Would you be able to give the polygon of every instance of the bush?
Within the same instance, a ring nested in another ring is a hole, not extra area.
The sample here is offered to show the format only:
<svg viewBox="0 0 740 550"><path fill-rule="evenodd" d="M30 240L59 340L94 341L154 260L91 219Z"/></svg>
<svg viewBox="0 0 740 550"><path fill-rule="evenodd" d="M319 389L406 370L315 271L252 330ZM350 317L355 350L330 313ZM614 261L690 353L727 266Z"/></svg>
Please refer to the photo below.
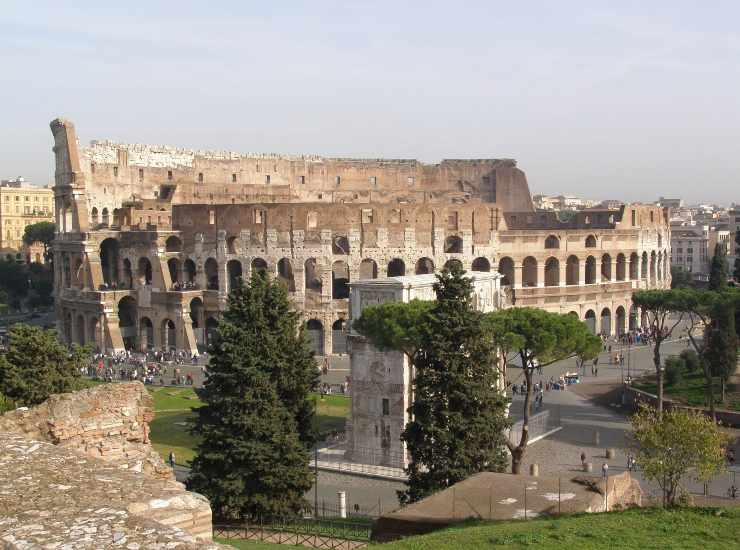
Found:
<svg viewBox="0 0 740 550"><path fill-rule="evenodd" d="M669 386L675 385L683 379L684 361L680 356L671 356L666 359L665 364L666 381Z"/></svg>
<svg viewBox="0 0 740 550"><path fill-rule="evenodd" d="M691 349L686 349L681 352L680 357L683 361L684 367L687 372L692 373L699 371L701 366L699 357L695 351Z"/></svg>

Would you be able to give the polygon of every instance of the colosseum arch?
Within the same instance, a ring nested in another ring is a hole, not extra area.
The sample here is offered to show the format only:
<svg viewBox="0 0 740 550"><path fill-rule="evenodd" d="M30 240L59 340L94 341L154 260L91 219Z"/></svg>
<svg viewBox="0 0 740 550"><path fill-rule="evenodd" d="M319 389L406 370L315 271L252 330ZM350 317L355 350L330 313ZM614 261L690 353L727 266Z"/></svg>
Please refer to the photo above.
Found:
<svg viewBox="0 0 740 550"><path fill-rule="evenodd" d="M166 351L177 349L176 326L174 322L170 319L164 319L161 323L161 333L162 349Z"/></svg>
<svg viewBox="0 0 740 550"><path fill-rule="evenodd" d="M424 257L419 259L416 263L415 270L415 274L419 275L424 274L429 274L434 273L434 263L430 258Z"/></svg>
<svg viewBox="0 0 740 550"><path fill-rule="evenodd" d="M596 281L596 261L594 256L588 256L586 260L585 267L585 284L594 284Z"/></svg>
<svg viewBox="0 0 740 550"><path fill-rule="evenodd" d="M597 244L596 237L593 235L589 235L585 240L585 247L588 248L596 248Z"/></svg>
<svg viewBox="0 0 740 550"><path fill-rule="evenodd" d="M109 226L109 211L107 207L104 207L101 214L101 224L105 227Z"/></svg>
<svg viewBox="0 0 740 550"><path fill-rule="evenodd" d="M650 257L650 281L654 282L656 278L656 255L655 251L652 251Z"/></svg>
<svg viewBox="0 0 740 550"><path fill-rule="evenodd" d="M239 252L241 245L240 239L236 236L231 236L226 239L227 250L228 254L235 255L239 254Z"/></svg>
<svg viewBox="0 0 740 550"><path fill-rule="evenodd" d="M405 276L405 263L400 258L395 258L389 262L387 269L387 276L392 277Z"/></svg>
<svg viewBox="0 0 740 550"><path fill-rule="evenodd" d="M538 282L537 277L538 264L536 258L529 256L522 261L522 287L536 287Z"/></svg>
<svg viewBox="0 0 740 550"><path fill-rule="evenodd" d="M145 316L140 319L139 324L139 349L142 351L150 350L154 348L155 344L154 333L154 327L150 318Z"/></svg>
<svg viewBox="0 0 740 550"><path fill-rule="evenodd" d="M647 279L648 277L648 256L647 252L643 252L642 256L641 269L641 279Z"/></svg>
<svg viewBox="0 0 740 550"><path fill-rule="evenodd" d="M622 253L617 254L616 267L616 281L626 281L626 256Z"/></svg>
<svg viewBox="0 0 740 550"><path fill-rule="evenodd" d="M479 257L474 259L471 266L471 270L473 271L486 272L490 272L491 268L491 265L488 259L484 257Z"/></svg>
<svg viewBox="0 0 740 550"><path fill-rule="evenodd" d="M180 238L174 235L168 237L165 243L165 251L168 253L178 253L182 251L182 242Z"/></svg>
<svg viewBox="0 0 740 550"><path fill-rule="evenodd" d="M268 264L264 259L259 257L254 257L251 263L251 274L258 273L265 275L268 271Z"/></svg>
<svg viewBox="0 0 740 550"><path fill-rule="evenodd" d="M191 259L186 259L183 265L183 272L184 282L189 283L194 283L196 275L196 267L195 262Z"/></svg>
<svg viewBox="0 0 740 550"><path fill-rule="evenodd" d="M219 290L218 262L212 257L207 259L204 265L204 270L206 278L206 288L209 290Z"/></svg>
<svg viewBox="0 0 740 550"><path fill-rule="evenodd" d="M97 228L99 221L99 215L97 207L93 207L91 211L91 220L92 228L95 229Z"/></svg>
<svg viewBox="0 0 740 550"><path fill-rule="evenodd" d="M615 330L615 336L620 337L625 333L626 312L624 306L618 306L615 312L616 319Z"/></svg>
<svg viewBox="0 0 740 550"><path fill-rule="evenodd" d="M572 255L567 258L566 269L566 285L579 285L580 269L580 262L577 256Z"/></svg>
<svg viewBox="0 0 740 550"><path fill-rule="evenodd" d="M117 240L113 238L107 238L100 243L99 253L103 275L104 283L108 285L117 284L119 280L118 266L119 260L119 244Z"/></svg>
<svg viewBox="0 0 740 550"><path fill-rule="evenodd" d="M639 257L637 253L633 252L630 256L629 267L629 272L630 280L637 280L639 277Z"/></svg>
<svg viewBox="0 0 740 550"><path fill-rule="evenodd" d="M447 270L451 271L456 267L460 269L461 270L463 269L463 265L461 261L453 258L449 260L444 264L443 268Z"/></svg>
<svg viewBox="0 0 740 550"><path fill-rule="evenodd" d="M179 259L175 258L169 258L167 261L168 270L170 275L171 280L173 284L180 282L180 272L181 272Z"/></svg>
<svg viewBox="0 0 740 550"><path fill-rule="evenodd" d="M612 322L612 318L610 309L606 307L602 309L601 316L601 334L608 336L612 336L612 328L611 326Z"/></svg>
<svg viewBox="0 0 740 550"><path fill-rule="evenodd" d="M601 278L602 282L611 281L612 277L612 261L611 257L608 253L601 256Z"/></svg>
<svg viewBox="0 0 740 550"><path fill-rule="evenodd" d="M350 246L349 241L347 237L342 235L334 236L332 242L332 254L337 255L350 255Z"/></svg>
<svg viewBox="0 0 740 550"><path fill-rule="evenodd" d="M138 261L137 268L137 280L138 284L143 286L152 284L152 265L150 261L147 257L140 257Z"/></svg>
<svg viewBox="0 0 740 550"><path fill-rule="evenodd" d="M322 279L318 267L317 262L315 258L310 258L305 261L304 267L305 275L305 290L307 295L313 294L319 296L322 292Z"/></svg>
<svg viewBox="0 0 740 550"><path fill-rule="evenodd" d="M584 317L584 321L589 330L592 334L596 334L596 313L590 309L586 311Z"/></svg>
<svg viewBox="0 0 740 550"><path fill-rule="evenodd" d="M514 261L509 257L503 257L499 259L498 272L502 274L501 285L506 286L513 286L515 282L515 270Z"/></svg>
<svg viewBox="0 0 740 550"><path fill-rule="evenodd" d="M324 331L323 324L318 319L309 319L306 324L306 334L310 345L315 354L320 356L324 356Z"/></svg>
<svg viewBox="0 0 740 550"><path fill-rule="evenodd" d="M545 239L544 248L547 249L559 249L560 247L560 242L559 238L555 235L550 235Z"/></svg>
<svg viewBox="0 0 740 550"><path fill-rule="evenodd" d="M288 258L282 258L278 261L277 268L277 273L278 279L284 283L289 292L295 292L296 289L295 284L295 279L291 262Z"/></svg>
<svg viewBox="0 0 740 550"><path fill-rule="evenodd" d="M347 354L347 336L344 330L344 319L337 319L332 325L332 354Z"/></svg>
<svg viewBox="0 0 740 550"><path fill-rule="evenodd" d="M361 280L368 279L376 279L378 275L377 263L373 259L366 258L361 261L359 269L359 276Z"/></svg>
<svg viewBox="0 0 740 550"><path fill-rule="evenodd" d="M129 350L133 350L137 332L136 321L138 317L137 312L137 302L132 296L124 296L118 303L118 309L119 327L124 344L125 349Z"/></svg>
<svg viewBox="0 0 740 550"><path fill-rule="evenodd" d="M463 241L461 237L452 235L454 236L449 236L445 239L444 250L445 253L463 253Z"/></svg>
<svg viewBox="0 0 740 550"><path fill-rule="evenodd" d="M551 257L546 260L545 265L545 286L559 286L560 268L559 261L556 257Z"/></svg>
<svg viewBox="0 0 740 550"><path fill-rule="evenodd" d="M345 299L349 298L349 267L345 261L335 261L332 265L332 299Z"/></svg>
<svg viewBox="0 0 740 550"><path fill-rule="evenodd" d="M230 292L239 285L239 281L241 281L243 274L242 265L240 261L235 259L227 261L228 286L227 290Z"/></svg>

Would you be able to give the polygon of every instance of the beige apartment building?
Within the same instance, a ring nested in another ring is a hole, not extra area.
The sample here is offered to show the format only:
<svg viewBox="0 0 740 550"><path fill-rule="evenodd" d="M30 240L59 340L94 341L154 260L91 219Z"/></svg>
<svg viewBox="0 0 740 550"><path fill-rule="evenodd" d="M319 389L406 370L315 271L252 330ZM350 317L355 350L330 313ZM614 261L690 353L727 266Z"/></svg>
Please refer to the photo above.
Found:
<svg viewBox="0 0 740 550"><path fill-rule="evenodd" d="M5 257L20 259L24 250L23 237L26 226L43 221L54 222L54 212L53 208L54 194L52 188L33 186L20 178L9 180L1 180L0 185L0 251ZM43 262L42 253L33 248L27 252L32 254L30 260Z"/></svg>

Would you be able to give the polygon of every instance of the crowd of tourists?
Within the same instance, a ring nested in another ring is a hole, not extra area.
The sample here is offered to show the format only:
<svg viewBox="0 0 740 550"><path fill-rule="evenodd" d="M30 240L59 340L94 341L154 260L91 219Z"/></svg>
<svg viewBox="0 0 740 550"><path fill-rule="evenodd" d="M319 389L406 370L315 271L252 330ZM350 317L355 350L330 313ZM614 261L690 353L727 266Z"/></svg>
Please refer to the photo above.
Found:
<svg viewBox="0 0 740 550"><path fill-rule="evenodd" d="M146 353L139 353L128 351L113 353L97 353L93 355L90 362L82 374L91 378L108 382L119 381L139 380L146 384L173 385L194 385L194 375L190 372L183 373L182 367L186 365L199 366L202 373L207 363L207 354L196 355L185 352L173 352L150 351Z"/></svg>

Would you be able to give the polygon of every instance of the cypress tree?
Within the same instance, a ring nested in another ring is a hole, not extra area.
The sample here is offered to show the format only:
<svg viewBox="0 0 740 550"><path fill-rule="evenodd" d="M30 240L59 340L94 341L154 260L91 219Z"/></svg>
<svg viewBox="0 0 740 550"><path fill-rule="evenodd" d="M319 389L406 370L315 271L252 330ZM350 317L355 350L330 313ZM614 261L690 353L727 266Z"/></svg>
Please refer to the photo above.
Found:
<svg viewBox="0 0 740 550"><path fill-rule="evenodd" d="M724 402L725 386L726 382L734 373L737 368L737 357L738 341L735 324L735 308L731 297L718 298L712 309L712 323L707 338L706 358L709 364L711 375L719 377L722 385L722 399Z"/></svg>
<svg viewBox="0 0 740 550"><path fill-rule="evenodd" d="M201 436L188 487L209 497L215 517L227 519L289 515L297 513L305 506L304 494L312 486L312 475L309 468L309 447L315 435L302 424L312 424L312 411L306 409L308 393L312 386L311 377L294 366L286 366L286 361L298 359L305 368L307 345L297 326L298 319L290 310L285 291L278 283L259 273L254 273L248 286L241 281L232 292L212 344L206 382L198 392L205 405L198 409L192 432ZM284 379L291 376L300 379L289 384ZM287 351L285 345L291 345L295 348ZM281 313L288 315L283 319L278 319Z"/></svg>
<svg viewBox="0 0 740 550"><path fill-rule="evenodd" d="M472 308L472 282L457 265L451 271L443 270L434 286L437 300L420 328L420 349L415 362L414 400L408 412L413 416L400 437L406 444L411 460L408 469L407 491L398 491L402 503L414 502L481 471L503 471L506 466L504 429L507 425L505 397L498 391L495 347L484 332L481 313Z"/></svg>
<svg viewBox="0 0 740 550"><path fill-rule="evenodd" d="M734 273L734 277L737 283L740 283L740 230L737 230L735 234L735 244L736 242L735 250Z"/></svg>
<svg viewBox="0 0 740 550"><path fill-rule="evenodd" d="M722 291L727 288L728 270L725 247L720 244L716 244L710 267L709 286L709 290Z"/></svg>

